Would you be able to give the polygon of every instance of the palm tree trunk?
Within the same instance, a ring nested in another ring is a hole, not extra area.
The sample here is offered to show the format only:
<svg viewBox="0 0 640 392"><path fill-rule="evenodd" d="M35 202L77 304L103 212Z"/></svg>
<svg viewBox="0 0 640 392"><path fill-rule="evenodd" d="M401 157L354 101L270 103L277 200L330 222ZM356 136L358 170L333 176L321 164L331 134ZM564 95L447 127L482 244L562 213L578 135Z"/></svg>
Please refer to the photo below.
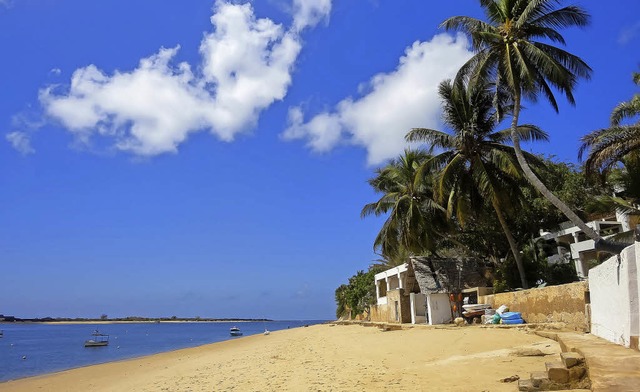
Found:
<svg viewBox="0 0 640 392"><path fill-rule="evenodd" d="M493 197L492 204L493 206L504 233L508 241L517 266L521 282L521 284L524 289L529 289L525 274L524 267L517 245L503 215L499 205Z"/></svg>
<svg viewBox="0 0 640 392"><path fill-rule="evenodd" d="M519 137L517 133L517 129L519 117L521 96L519 91L515 95L514 109L511 126L511 136L515 152L518 162L524 173L527 179L539 192L557 208L575 225L579 227L585 234L597 243L602 241L602 237L590 227L580 218L563 202L550 191L531 169L525 158L520 145Z"/></svg>

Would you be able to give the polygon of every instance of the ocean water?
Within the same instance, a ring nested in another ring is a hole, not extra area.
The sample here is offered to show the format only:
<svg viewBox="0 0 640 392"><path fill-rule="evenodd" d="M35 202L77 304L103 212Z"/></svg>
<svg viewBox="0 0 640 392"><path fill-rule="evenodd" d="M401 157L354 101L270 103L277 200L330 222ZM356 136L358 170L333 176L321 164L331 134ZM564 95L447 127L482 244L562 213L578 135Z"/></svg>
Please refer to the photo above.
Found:
<svg viewBox="0 0 640 392"><path fill-rule="evenodd" d="M0 338L0 382L96 364L126 359L239 338L230 336L229 329L233 326L239 327L245 336L262 333L266 329L273 331L321 323L320 319L296 321L248 322L235 323L229 322L200 322L182 323L178 322L101 324L36 324L8 323L0 324L0 330L4 330L4 336ZM108 347L84 348L84 341L91 338L91 333L97 329L102 333L110 335Z"/></svg>

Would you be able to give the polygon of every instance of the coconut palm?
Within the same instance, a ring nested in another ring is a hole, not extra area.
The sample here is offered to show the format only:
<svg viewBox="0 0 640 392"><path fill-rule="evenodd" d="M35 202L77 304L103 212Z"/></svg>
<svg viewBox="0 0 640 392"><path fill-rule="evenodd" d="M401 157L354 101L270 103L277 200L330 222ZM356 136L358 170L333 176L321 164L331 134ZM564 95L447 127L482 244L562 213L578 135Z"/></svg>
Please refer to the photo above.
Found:
<svg viewBox="0 0 640 392"><path fill-rule="evenodd" d="M595 131L581 138L582 144L579 151L579 156L581 160L584 154L588 150L588 156L585 163L587 174L592 174L599 170L606 172L624 159L637 161L640 153L640 121L630 124L620 124L625 120L637 119L640 114L640 94L635 94L630 100L618 104L613 110L611 116L611 127ZM633 82L640 87L640 73L633 73Z"/></svg>
<svg viewBox="0 0 640 392"><path fill-rule="evenodd" d="M404 252L411 254L421 254L434 251L436 246L436 237L445 230L446 222L443 209L434 202L428 181L416 182L416 175L423 162L431 157L423 151L415 150L405 150L404 154L397 158L392 160L385 166L376 170L376 176L368 181L376 192L382 193L382 197L378 201L365 205L361 213L362 218L373 214L377 216L389 214L374 242L374 249L380 250L382 256L387 259L393 259Z"/></svg>
<svg viewBox="0 0 640 392"><path fill-rule="evenodd" d="M635 94L631 99L631 100L623 102L617 105L612 112L610 121L612 126L619 126L624 119L628 119L636 117L640 115L640 94ZM634 72L632 78L634 83L638 86L640 86L640 72Z"/></svg>
<svg viewBox="0 0 640 392"><path fill-rule="evenodd" d="M520 252L505 217L506 211L512 211L513 201L519 200L522 178L513 147L505 144L510 138L510 130L499 131L494 130L499 122L498 112L493 103L493 95L487 85L476 84L467 89L459 78L454 84L448 80L441 83L439 87L439 94L443 101L443 123L450 129L449 133L425 128L414 128L407 134L406 139L411 142L424 142L428 144L430 153L436 149L442 152L425 162L423 171L437 170L434 186L436 201L445 202L449 216L455 213L459 224L464 225L467 216L480 209L487 203L492 206L508 241L520 275L522 287L528 287ZM533 125L521 125L515 129L521 140L547 140L547 134ZM530 160L538 162L537 158L529 156Z"/></svg>
<svg viewBox="0 0 640 392"><path fill-rule="evenodd" d="M571 104L575 104L573 91L579 78L590 78L591 68L581 59L553 44L565 45L565 40L558 30L562 28L588 26L590 15L578 6L560 7L560 0L479 0L488 21L464 16L455 16L444 21L441 26L449 30L461 31L470 36L475 55L460 69L457 77L476 83L486 80L494 81L497 91L503 91L511 96L513 103L510 134L517 159L528 181L546 198L566 215L571 221L596 242L602 241L600 235L586 225L571 209L550 191L531 169L521 148L518 124L523 99L534 101L540 96L545 97L557 112L558 105L552 89L562 92Z"/></svg>

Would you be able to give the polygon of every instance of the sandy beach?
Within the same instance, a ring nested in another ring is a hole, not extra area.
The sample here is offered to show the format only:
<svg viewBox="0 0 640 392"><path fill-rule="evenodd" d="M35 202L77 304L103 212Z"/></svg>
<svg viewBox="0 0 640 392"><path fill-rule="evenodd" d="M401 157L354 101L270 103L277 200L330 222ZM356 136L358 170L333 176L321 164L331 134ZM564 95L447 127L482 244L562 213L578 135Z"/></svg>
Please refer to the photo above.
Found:
<svg viewBox="0 0 640 392"><path fill-rule="evenodd" d="M318 325L309 327L273 332L269 335L256 335L213 344L130 360L86 367L47 375L0 383L0 392L60 391L363 391L517 391L516 383L504 383L499 380L512 376L528 377L530 371L544 370L544 362L555 360L560 350L556 342L522 331L511 329L482 328L475 326L438 328L420 327L404 330L383 332L377 328L354 325ZM525 356L513 355L520 349L537 349L552 356Z"/></svg>

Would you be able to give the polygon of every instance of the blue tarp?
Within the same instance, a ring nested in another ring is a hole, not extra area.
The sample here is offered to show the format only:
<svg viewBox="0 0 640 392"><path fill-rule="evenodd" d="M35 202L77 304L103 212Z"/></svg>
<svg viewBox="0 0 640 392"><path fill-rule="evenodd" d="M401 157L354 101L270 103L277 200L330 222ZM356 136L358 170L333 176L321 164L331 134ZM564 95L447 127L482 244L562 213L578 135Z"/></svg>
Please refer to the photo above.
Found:
<svg viewBox="0 0 640 392"><path fill-rule="evenodd" d="M524 320L522 319L521 314L520 312L505 312L500 315L503 324L523 324Z"/></svg>

